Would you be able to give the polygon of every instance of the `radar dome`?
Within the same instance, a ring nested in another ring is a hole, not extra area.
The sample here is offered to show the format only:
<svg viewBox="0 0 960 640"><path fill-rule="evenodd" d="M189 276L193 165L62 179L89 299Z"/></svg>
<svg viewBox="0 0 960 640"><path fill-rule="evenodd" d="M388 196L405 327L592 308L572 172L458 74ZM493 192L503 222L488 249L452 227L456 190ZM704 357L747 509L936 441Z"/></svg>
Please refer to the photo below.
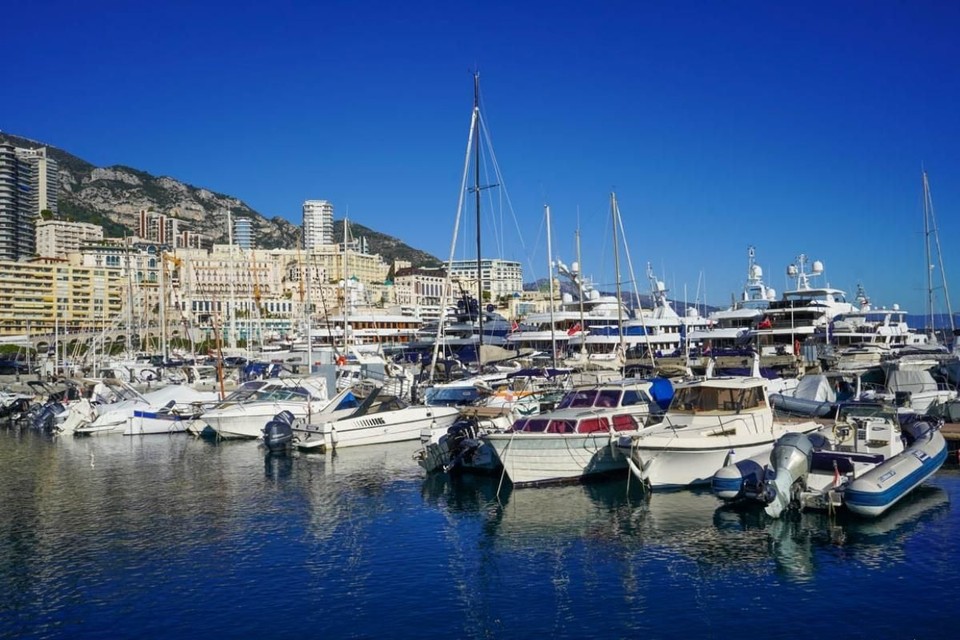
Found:
<svg viewBox="0 0 960 640"><path fill-rule="evenodd" d="M798 273L797 267L792 264L787 267L787 276L790 277L796 277Z"/></svg>
<svg viewBox="0 0 960 640"><path fill-rule="evenodd" d="M571 264L570 271L572 273L579 273L579 263L575 261Z"/></svg>
<svg viewBox="0 0 960 640"><path fill-rule="evenodd" d="M758 265L752 265L750 271L750 277L753 279L758 279L762 278L763 274L762 268Z"/></svg>
<svg viewBox="0 0 960 640"><path fill-rule="evenodd" d="M893 310L895 311L899 311L900 309L899 304L895 303L893 305Z"/></svg>
<svg viewBox="0 0 960 640"><path fill-rule="evenodd" d="M599 291L595 290L591 290L588 295L589 300L597 300L601 297Z"/></svg>
<svg viewBox="0 0 960 640"><path fill-rule="evenodd" d="M685 314L687 318L698 318L699 314L698 310L694 307L688 307L686 310L686 314Z"/></svg>
<svg viewBox="0 0 960 640"><path fill-rule="evenodd" d="M561 298L563 303L568 304L572 304L573 300L572 294L568 293L563 293Z"/></svg>
<svg viewBox="0 0 960 640"><path fill-rule="evenodd" d="M823 272L824 268L822 261L814 261L812 264L812 273L819 274Z"/></svg>
<svg viewBox="0 0 960 640"><path fill-rule="evenodd" d="M770 287L771 288L767 288L767 300L771 301L776 300L776 291L774 288Z"/></svg>

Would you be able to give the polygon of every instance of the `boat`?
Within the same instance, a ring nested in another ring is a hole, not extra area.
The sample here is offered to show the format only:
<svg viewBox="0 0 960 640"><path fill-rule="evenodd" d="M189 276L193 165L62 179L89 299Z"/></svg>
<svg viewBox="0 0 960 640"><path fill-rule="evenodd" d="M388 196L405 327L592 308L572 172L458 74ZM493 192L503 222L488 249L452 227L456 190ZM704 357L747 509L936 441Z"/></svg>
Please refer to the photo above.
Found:
<svg viewBox="0 0 960 640"><path fill-rule="evenodd" d="M849 403L842 408L834 424L810 434L788 433L781 437L768 456L758 456L736 462L719 470L712 480L713 491L722 499L728 501L750 500L762 503L767 514L776 519L787 509L814 509L833 510L841 508L862 516L875 517L881 515L940 469L947 456L947 444L940 430L941 420L914 414L905 419L891 406L867 403Z"/></svg>
<svg viewBox="0 0 960 640"><path fill-rule="evenodd" d="M851 399L855 394L846 380L839 376L830 376L823 374L809 374L799 380L796 387L789 392L769 394L770 404L776 411L792 415L812 417L827 417L836 412L837 403L842 401Z"/></svg>
<svg viewBox="0 0 960 640"><path fill-rule="evenodd" d="M187 385L170 385L142 394L125 381L113 378L104 378L94 385L91 399L96 414L89 422L76 426L73 430L74 435L100 435L109 434L140 435L185 430L185 423L172 419L179 416L193 416L199 407L208 406L216 401L216 393L198 391Z"/></svg>
<svg viewBox="0 0 960 640"><path fill-rule="evenodd" d="M762 316L745 338L753 344L761 356L761 365L783 372L795 374L802 372L811 364L819 364L818 355L801 351L803 345L815 343L836 317L856 312L858 307L847 301L845 292L829 286L816 287L811 285L811 279L823 275L824 265L819 261L813 261L809 273L806 269L809 257L800 253L795 264L788 265L787 276L796 280L795 288L784 292L780 300L770 301Z"/></svg>
<svg viewBox="0 0 960 640"><path fill-rule="evenodd" d="M520 418L539 414L545 410L553 408L571 386L571 371L564 369L525 369L508 375L508 377L492 381L484 377L436 386L427 395L427 404L441 404L460 407L460 418L446 430L425 429L421 434L422 447L413 458L429 473L442 470L447 472L456 469L484 472L497 469L499 464L493 449L481 439L483 435L506 431ZM466 402L455 403L455 399L470 399Z"/></svg>
<svg viewBox="0 0 960 640"><path fill-rule="evenodd" d="M218 404L201 414L200 420L212 429L218 438L239 438L256 439L262 437L262 430L267 421L285 409L298 418L308 418L312 414L322 411L329 404L326 377L311 377L305 378L289 377L245 382Z"/></svg>
<svg viewBox="0 0 960 640"><path fill-rule="evenodd" d="M299 449L324 451L347 447L417 440L424 428L445 429L451 426L460 412L456 407L411 405L396 396L384 392L382 388L372 389L358 406L347 411L337 409L309 416L299 417L293 424L294 434L298 439L297 445Z"/></svg>
<svg viewBox="0 0 960 640"><path fill-rule="evenodd" d="M767 380L758 376L729 376L700 378L676 384L672 404L659 424L641 433L621 438L616 447L633 475L651 489L679 488L710 483L714 474L734 457L748 457L770 450L781 435L790 431L813 432L821 426L815 421L786 422L775 419L768 398Z"/></svg>
<svg viewBox="0 0 960 640"><path fill-rule="evenodd" d="M903 362L893 361L883 368L887 373L884 389L879 391L867 391L860 395L866 400L880 400L893 403L919 413L926 413L931 409L939 405L945 405L957 400L959 392L945 383L938 382L930 371L923 369L904 368L895 366Z"/></svg>
<svg viewBox="0 0 960 640"><path fill-rule="evenodd" d="M614 455L614 445L620 437L638 433L660 417L661 411L655 398L654 386L670 385L665 379L649 380L632 378L609 382L596 387L575 389L567 393L553 411L517 420L506 432L482 435L482 440L491 446L506 475L515 487L560 482L578 481L591 476L626 470L626 461Z"/></svg>

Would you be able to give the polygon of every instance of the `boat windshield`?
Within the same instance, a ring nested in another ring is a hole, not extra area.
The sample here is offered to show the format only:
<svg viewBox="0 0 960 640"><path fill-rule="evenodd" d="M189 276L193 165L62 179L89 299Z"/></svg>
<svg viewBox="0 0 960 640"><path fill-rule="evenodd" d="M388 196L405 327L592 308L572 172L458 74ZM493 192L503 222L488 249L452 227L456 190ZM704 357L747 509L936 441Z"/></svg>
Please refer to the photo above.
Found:
<svg viewBox="0 0 960 640"><path fill-rule="evenodd" d="M739 388L727 387L693 386L678 389L670 409L674 413L729 412L733 411L738 413L743 410L756 408L764 405L763 396L760 387Z"/></svg>
<svg viewBox="0 0 960 640"><path fill-rule="evenodd" d="M425 396L425 404L433 406L448 406L469 404L480 397L480 391L476 387L470 386L460 386L456 387L434 387L427 390Z"/></svg>
<svg viewBox="0 0 960 640"><path fill-rule="evenodd" d="M310 394L304 387L286 387L261 384L244 385L232 393L225 401L230 402L239 402L243 403L254 402L299 401L306 401L310 399Z"/></svg>
<svg viewBox="0 0 960 640"><path fill-rule="evenodd" d="M577 408L587 408L591 407L608 408L620 406L620 400L623 392L617 389L591 389L589 390L575 390L567 393L557 405L556 409Z"/></svg>

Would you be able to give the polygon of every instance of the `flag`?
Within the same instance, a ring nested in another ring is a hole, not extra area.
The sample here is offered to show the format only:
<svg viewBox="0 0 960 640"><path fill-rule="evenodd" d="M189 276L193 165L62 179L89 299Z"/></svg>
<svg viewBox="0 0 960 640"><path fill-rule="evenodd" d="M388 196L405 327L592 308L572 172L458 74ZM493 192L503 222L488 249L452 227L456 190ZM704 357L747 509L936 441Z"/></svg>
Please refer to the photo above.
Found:
<svg viewBox="0 0 960 640"><path fill-rule="evenodd" d="M582 331L580 323L576 323L575 325L570 328L567 332L568 336L572 336Z"/></svg>
<svg viewBox="0 0 960 640"><path fill-rule="evenodd" d="M519 325L516 320L513 320L511 325L510 332L515 332L519 330Z"/></svg>
<svg viewBox="0 0 960 640"><path fill-rule="evenodd" d="M840 474L838 468L837 462L835 461L833 462L834 470L834 487L838 487L840 482Z"/></svg>

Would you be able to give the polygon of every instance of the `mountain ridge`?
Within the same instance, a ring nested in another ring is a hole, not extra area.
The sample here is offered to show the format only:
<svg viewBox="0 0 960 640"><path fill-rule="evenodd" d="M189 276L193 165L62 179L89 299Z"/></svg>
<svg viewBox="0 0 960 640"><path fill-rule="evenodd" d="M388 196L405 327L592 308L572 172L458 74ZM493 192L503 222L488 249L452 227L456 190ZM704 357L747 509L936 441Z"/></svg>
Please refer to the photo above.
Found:
<svg viewBox="0 0 960 640"><path fill-rule="evenodd" d="M0 131L0 141L22 148L46 147L51 157L57 161L60 172L58 199L59 216L64 219L102 225L107 237L120 237L136 234L139 211L143 209L155 211L181 221L191 231L202 234L215 243L226 243L228 239L228 211L233 217L246 216L250 221L257 248L296 248L300 234L300 227L279 216L268 218L236 197L186 183L170 176L157 176L136 168L121 164L100 167L53 145ZM377 253L390 264L397 260L408 260L416 266L440 264L439 260L427 252L411 247L399 239L350 221L352 235L366 237L370 253ZM334 220L334 242L341 242L343 237L343 220Z"/></svg>

